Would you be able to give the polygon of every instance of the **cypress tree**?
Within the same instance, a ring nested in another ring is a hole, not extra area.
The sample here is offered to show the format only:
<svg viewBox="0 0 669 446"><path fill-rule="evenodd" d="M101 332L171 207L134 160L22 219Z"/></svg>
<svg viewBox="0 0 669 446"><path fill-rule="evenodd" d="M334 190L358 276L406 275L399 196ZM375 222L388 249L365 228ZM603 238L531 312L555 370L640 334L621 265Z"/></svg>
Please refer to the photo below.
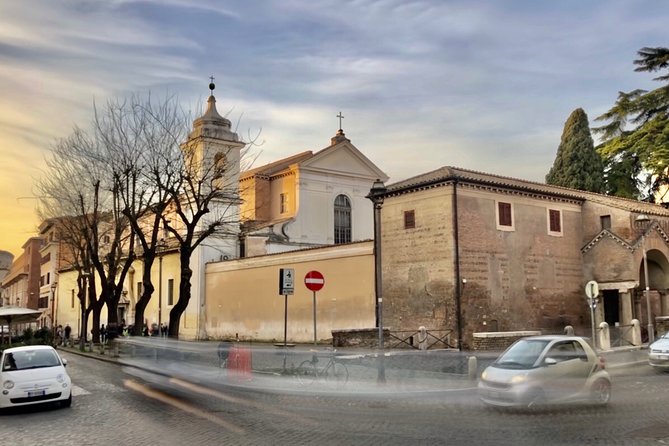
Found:
<svg viewBox="0 0 669 446"><path fill-rule="evenodd" d="M572 112L565 124L560 143L554 163L546 177L547 184L600 193L604 191L604 167L602 158L595 149L593 140L591 135L587 116L583 109L579 108Z"/></svg>

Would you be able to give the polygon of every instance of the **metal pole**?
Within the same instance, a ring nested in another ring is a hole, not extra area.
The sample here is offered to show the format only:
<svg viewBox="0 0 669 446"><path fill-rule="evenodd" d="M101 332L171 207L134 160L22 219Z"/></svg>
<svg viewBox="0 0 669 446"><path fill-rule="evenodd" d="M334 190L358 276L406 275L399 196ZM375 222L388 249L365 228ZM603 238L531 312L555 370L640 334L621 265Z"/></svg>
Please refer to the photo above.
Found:
<svg viewBox="0 0 669 446"><path fill-rule="evenodd" d="M381 203L375 203L375 213L374 217L375 225L375 283L377 302L378 336L378 344L380 349L384 349L383 323L382 299L382 269L381 262L382 258L381 253Z"/></svg>
<svg viewBox="0 0 669 446"><path fill-rule="evenodd" d="M595 316L594 311L595 297L594 297L590 299L589 300L590 309L591 315L591 320L592 340L593 344L597 349L597 341L595 331Z"/></svg>
<svg viewBox="0 0 669 446"><path fill-rule="evenodd" d="M645 291L645 295L647 306L647 313L648 323L647 327L648 333L648 344L652 343L654 340L654 328L652 320L651 309L650 297L649 290L650 292L649 283L648 270L647 257L647 253L645 245L645 236L642 235L643 258L644 264Z"/></svg>
<svg viewBox="0 0 669 446"><path fill-rule="evenodd" d="M316 293L317 292L313 291L313 313L314 333L314 344L316 347L317 343L317 332L316 311Z"/></svg>
<svg viewBox="0 0 669 446"><path fill-rule="evenodd" d="M158 313L159 311L158 318L159 331L162 337L163 330L162 327L162 259L162 254L159 257L159 277L158 300Z"/></svg>
<svg viewBox="0 0 669 446"><path fill-rule="evenodd" d="M375 232L374 236L375 284L377 302L378 338L379 354L379 360L377 374L377 383L382 384L386 382L385 371L385 358L383 353L384 343L383 327L382 296L383 290L382 285L381 228L381 210L382 204L379 202L374 202L374 226Z"/></svg>
<svg viewBox="0 0 669 446"><path fill-rule="evenodd" d="M284 308L284 349L287 345L287 294L285 294L284 297L285 301Z"/></svg>

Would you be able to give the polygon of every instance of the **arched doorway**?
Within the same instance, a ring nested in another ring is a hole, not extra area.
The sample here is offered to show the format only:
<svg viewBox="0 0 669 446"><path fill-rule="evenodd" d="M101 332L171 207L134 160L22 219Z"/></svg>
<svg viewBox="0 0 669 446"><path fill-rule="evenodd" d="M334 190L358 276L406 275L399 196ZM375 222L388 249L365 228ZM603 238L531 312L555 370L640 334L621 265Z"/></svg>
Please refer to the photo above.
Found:
<svg viewBox="0 0 669 446"><path fill-rule="evenodd" d="M641 322L642 332L642 338L644 338L643 333L647 333L647 329L649 322L654 324L655 317L666 315L667 310L667 295L666 291L669 287L669 262L664 254L660 251L656 249L649 249L646 254L646 262L642 259L639 266L639 286L635 295L634 308L634 317ZM648 300L645 296L646 282L648 280ZM648 271L646 272L644 263L647 263Z"/></svg>

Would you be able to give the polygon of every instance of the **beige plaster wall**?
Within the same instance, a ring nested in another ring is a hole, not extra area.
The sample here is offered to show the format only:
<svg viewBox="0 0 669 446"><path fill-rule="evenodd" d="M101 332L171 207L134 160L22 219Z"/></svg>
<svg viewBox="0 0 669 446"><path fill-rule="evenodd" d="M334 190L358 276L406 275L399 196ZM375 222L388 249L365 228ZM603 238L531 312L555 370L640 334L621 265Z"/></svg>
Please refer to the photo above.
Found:
<svg viewBox="0 0 669 446"><path fill-rule="evenodd" d="M313 293L304 286L305 274L312 270L320 271L325 276L325 287L316 293L317 341L329 341L332 337L331 330L336 329L369 328L375 326L374 269L373 242L362 242L343 246L321 248L260 257L234 260L208 264L206 271L206 325L208 337L217 339L234 338L238 335L242 339L283 342L285 299L279 292L279 268L295 268L295 293L287 297L287 342L312 342L314 338L313 325Z"/></svg>

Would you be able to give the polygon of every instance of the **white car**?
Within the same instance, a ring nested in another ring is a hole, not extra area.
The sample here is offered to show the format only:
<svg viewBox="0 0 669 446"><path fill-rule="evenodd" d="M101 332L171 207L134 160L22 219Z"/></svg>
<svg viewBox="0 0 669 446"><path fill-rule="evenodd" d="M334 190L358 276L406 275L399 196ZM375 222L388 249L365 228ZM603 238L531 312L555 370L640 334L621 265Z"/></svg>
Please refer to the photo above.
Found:
<svg viewBox="0 0 669 446"><path fill-rule="evenodd" d="M485 369L481 376L478 386L480 399L487 405L502 407L521 407L530 408L552 403L562 403L578 401L584 401L600 405L608 404L611 396L611 379L605 368L604 359L598 356L586 340L580 337L559 335L526 337L515 342L492 364Z"/></svg>
<svg viewBox="0 0 669 446"><path fill-rule="evenodd" d="M62 359L53 347L44 345L33 345L8 348L3 351L0 356L0 409L24 406L33 404L58 403L62 406L69 407L72 402L72 391L71 380L65 368L66 360Z"/></svg>
<svg viewBox="0 0 669 446"><path fill-rule="evenodd" d="M669 369L669 332L666 332L652 343L649 347L649 364L658 369Z"/></svg>

